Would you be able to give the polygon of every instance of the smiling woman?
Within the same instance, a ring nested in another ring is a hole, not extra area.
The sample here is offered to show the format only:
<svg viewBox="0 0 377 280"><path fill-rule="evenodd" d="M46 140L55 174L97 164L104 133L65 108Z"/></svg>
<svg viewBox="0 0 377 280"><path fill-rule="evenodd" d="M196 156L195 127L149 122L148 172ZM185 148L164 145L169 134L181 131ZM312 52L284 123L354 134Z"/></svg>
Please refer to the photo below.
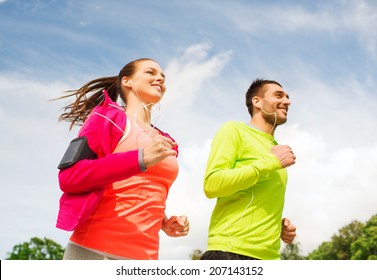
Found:
<svg viewBox="0 0 377 280"><path fill-rule="evenodd" d="M169 189L178 175L178 146L172 137L151 125L151 115L152 107L161 100L166 90L164 74L159 64L152 59L142 58L129 63L122 68L118 76L100 78L90 81L79 89L61 98L76 96L76 100L64 108L65 112L60 116L60 120L71 122L71 126L82 125L78 137L72 141L59 166L59 183L63 193L60 204L57 227L64 230L74 230L63 259L158 259L160 228L169 236L175 237L188 235L189 223L186 216L173 216L169 219L165 215L165 204ZM119 96L126 106L120 106L116 101Z"/></svg>

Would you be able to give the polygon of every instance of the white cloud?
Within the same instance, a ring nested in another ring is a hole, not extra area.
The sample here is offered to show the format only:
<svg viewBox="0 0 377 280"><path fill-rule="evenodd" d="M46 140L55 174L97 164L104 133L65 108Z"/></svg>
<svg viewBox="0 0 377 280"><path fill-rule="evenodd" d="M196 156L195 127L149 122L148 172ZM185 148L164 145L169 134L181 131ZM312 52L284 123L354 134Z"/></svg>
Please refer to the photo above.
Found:
<svg viewBox="0 0 377 280"><path fill-rule="evenodd" d="M304 129L300 129L298 125L288 125L284 128L278 128L285 131L281 136L281 140L285 143L290 143L293 150L297 156L296 164L288 168L289 177L287 189L285 213L296 225L298 229L298 239L305 254L317 248L322 242L329 241L332 235L337 233L340 228L348 224L353 220L358 220L364 222L376 213L375 197L377 197L377 190L374 186L377 176L375 172L377 168L377 142L370 146L349 146L338 149L329 148L319 135L313 135Z"/></svg>
<svg viewBox="0 0 377 280"><path fill-rule="evenodd" d="M169 107L175 108L175 110L180 111L184 107L188 107L192 104L193 100L201 94L203 84L211 80L211 78L216 77L231 58L232 51L223 52L210 56L209 53L211 46L206 43L192 45L185 49L181 55L171 60L167 65L165 70L168 76L167 83L167 87L169 92L164 99L164 104Z"/></svg>

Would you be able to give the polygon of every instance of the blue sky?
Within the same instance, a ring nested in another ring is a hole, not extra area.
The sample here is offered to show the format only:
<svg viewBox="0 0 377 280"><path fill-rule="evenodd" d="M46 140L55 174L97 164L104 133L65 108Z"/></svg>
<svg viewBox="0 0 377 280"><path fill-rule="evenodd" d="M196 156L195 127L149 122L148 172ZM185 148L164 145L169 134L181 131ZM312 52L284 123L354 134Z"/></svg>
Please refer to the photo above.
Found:
<svg viewBox="0 0 377 280"><path fill-rule="evenodd" d="M290 145L297 156L297 163L288 169L289 176L284 215L290 218L298 228L298 240L304 255L315 249L345 225L356 219L364 222L377 212L376 200L377 138L376 126L377 114L377 3L371 0L297 1L214 1L208 0L128 1L36 1L0 0L0 208L1 231L0 258L4 258L14 245L26 241L35 236L50 238L65 246L70 234L54 228L60 192L57 182L57 165L71 139L75 137L77 129L68 132L68 124L56 121L65 101L49 101L67 90L76 88L93 78L117 75L121 67L131 60L141 57L151 57L160 62L167 76L167 93L154 115L157 126L173 135L180 145L180 173L170 192L166 211L168 215L187 214L191 221L191 231L189 237L173 239L161 235L160 259L187 259L194 249L205 250L207 228L214 201L206 199L202 190L202 180L211 139L221 124L228 120L249 121L243 95L253 79L258 77L278 80L290 95L292 103L287 124L278 128L275 135L278 142Z"/></svg>

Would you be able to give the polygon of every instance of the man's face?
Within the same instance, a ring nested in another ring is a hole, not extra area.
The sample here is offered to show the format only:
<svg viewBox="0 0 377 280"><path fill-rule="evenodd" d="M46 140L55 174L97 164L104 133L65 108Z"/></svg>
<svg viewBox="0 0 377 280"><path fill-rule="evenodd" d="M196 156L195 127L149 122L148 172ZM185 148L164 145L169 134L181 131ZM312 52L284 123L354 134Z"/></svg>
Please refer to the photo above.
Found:
<svg viewBox="0 0 377 280"><path fill-rule="evenodd" d="M263 86L264 93L264 97L261 99L263 104L262 109L262 114L266 121L272 124L275 123L275 114L276 112L276 125L284 124L287 120L287 115L288 109L291 103L289 99L289 95L279 86L275 84L267 84Z"/></svg>

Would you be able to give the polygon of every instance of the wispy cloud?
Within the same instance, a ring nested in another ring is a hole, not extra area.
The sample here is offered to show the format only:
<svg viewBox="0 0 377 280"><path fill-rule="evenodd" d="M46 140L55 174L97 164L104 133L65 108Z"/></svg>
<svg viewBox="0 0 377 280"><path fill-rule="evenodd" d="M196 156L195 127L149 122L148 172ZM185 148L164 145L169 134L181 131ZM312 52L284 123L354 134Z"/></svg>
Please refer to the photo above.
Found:
<svg viewBox="0 0 377 280"><path fill-rule="evenodd" d="M236 26L237 30L256 35L262 30L268 33L272 36L275 34L288 36L294 34L299 34L306 35L310 34L322 36L327 33L331 37L337 37L342 36L346 39L351 32L358 37L360 45L375 59L377 59L377 8L374 2L365 0L359 1L347 1L339 0L331 2L321 2L311 8L301 3L292 2L277 6L273 4L254 5L249 3L236 3L220 5L212 5L212 9L217 13L222 15Z"/></svg>
<svg viewBox="0 0 377 280"><path fill-rule="evenodd" d="M232 51L222 52L211 56L209 52L211 48L210 44L206 43L193 45L185 49L182 54L168 62L166 69L168 76L167 84L170 93L171 92L175 94L168 95L164 102L180 111L181 106L189 107L192 103L193 99L202 93L201 89L202 85L218 75L231 58Z"/></svg>
<svg viewBox="0 0 377 280"><path fill-rule="evenodd" d="M377 60L377 7L374 2L368 1L352 1L352 4L344 12L342 16L343 21L345 26L356 32L359 36L361 45L365 47L368 52L374 60Z"/></svg>

